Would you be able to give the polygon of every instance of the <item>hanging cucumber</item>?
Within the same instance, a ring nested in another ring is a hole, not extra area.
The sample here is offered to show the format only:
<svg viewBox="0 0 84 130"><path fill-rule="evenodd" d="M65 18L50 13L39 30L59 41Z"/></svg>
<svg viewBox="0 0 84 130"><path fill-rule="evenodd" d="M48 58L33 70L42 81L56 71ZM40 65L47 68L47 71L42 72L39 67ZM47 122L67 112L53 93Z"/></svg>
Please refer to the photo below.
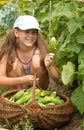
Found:
<svg viewBox="0 0 84 130"><path fill-rule="evenodd" d="M56 38L55 37L51 37L51 38L49 42L49 51L50 53L54 53L56 46Z"/></svg>

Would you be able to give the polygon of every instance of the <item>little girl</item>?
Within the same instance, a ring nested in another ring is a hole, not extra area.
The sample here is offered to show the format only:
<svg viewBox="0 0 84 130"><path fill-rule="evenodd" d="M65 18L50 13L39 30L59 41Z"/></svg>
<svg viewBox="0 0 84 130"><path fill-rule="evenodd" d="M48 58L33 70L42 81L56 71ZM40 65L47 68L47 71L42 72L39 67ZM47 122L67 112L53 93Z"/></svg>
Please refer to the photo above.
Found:
<svg viewBox="0 0 84 130"><path fill-rule="evenodd" d="M23 89L27 88L31 85L33 84L34 75L36 74L36 82L40 88L41 87L43 89L47 89L49 84L49 80L50 76L53 80L57 80L59 77L58 71L56 67L53 62L54 56L54 54L52 53L48 53L48 50L47 45L44 40L41 33L39 26L39 24L36 18L32 16L28 15L24 15L18 17L15 22L13 28L9 33L7 36L5 41L1 49L0 56L0 86L8 86L12 88L13 89Z"/></svg>

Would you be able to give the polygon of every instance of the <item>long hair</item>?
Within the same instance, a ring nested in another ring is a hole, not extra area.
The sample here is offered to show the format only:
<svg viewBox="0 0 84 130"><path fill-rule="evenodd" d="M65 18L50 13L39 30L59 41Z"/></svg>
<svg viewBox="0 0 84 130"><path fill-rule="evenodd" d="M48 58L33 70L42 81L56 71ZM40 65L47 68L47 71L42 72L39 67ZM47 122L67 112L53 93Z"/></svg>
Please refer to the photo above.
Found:
<svg viewBox="0 0 84 130"><path fill-rule="evenodd" d="M3 44L1 48L0 57L0 61L4 55L7 55L7 69L10 70L8 69L10 65L11 67L12 65L15 60L15 56L16 50L18 46L17 45L17 41L16 43L17 38L16 38L14 33L12 29L7 36L4 43ZM41 33L39 31L38 34L37 45L41 53L42 57L43 60L48 52L48 49L47 44L44 39Z"/></svg>
<svg viewBox="0 0 84 130"><path fill-rule="evenodd" d="M17 47L16 40L16 38L14 34L13 30L11 30L8 35L7 35L5 40L1 48L0 55L0 61L2 59L4 55L7 55L7 66L12 64L14 62L15 58L15 51Z"/></svg>
<svg viewBox="0 0 84 130"><path fill-rule="evenodd" d="M48 45L44 39L42 34L39 32L38 33L38 47L41 52L42 56L43 60L48 52Z"/></svg>

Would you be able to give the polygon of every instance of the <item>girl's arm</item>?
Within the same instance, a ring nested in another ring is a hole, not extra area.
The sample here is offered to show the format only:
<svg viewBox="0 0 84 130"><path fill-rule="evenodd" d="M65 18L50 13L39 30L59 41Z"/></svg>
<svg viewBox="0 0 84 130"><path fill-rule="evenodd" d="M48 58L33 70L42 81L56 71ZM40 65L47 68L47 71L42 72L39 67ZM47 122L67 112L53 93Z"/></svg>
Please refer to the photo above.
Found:
<svg viewBox="0 0 84 130"><path fill-rule="evenodd" d="M54 54L52 53L48 53L45 58L44 61L45 66L48 72L50 77L54 80L55 80L55 81L59 79L59 72L56 66L55 65L53 59L54 61Z"/></svg>
<svg viewBox="0 0 84 130"><path fill-rule="evenodd" d="M0 62L0 85L3 86L12 86L16 85L25 84L29 85L33 83L34 75L28 75L17 77L7 77L6 68L7 70L7 56L5 56L7 55L3 56L2 60ZM39 80L37 79L36 79L37 81Z"/></svg>
<svg viewBox="0 0 84 130"><path fill-rule="evenodd" d="M48 67L47 68L49 75L52 79L56 81L57 80L59 79L59 72L57 68L53 62L52 65Z"/></svg>
<svg viewBox="0 0 84 130"><path fill-rule="evenodd" d="M31 85L33 82L34 76L32 75L28 75L20 77L11 77L1 76L0 74L0 86L11 86L23 84Z"/></svg>

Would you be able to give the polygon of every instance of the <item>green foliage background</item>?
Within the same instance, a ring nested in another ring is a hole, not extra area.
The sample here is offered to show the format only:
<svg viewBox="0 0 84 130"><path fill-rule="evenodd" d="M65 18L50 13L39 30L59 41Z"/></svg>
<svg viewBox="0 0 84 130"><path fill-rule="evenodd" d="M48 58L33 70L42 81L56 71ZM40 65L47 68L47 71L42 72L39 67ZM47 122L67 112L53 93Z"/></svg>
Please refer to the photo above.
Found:
<svg viewBox="0 0 84 130"><path fill-rule="evenodd" d="M35 16L38 20L40 24L40 27L44 36L44 37L49 45L50 38L53 36L56 38L56 46L57 50L54 61L56 65L60 70L60 81L66 86L70 86L74 83L75 79L78 83L77 89L72 91L74 92L71 94L71 99L73 103L83 115L84 111L84 107L83 103L84 93L84 2L78 2L74 0L48 0L44 1L46 0L16 0L18 1L13 0L12 2L8 2L3 4L0 4L0 36L4 35L5 34L12 28L14 20L16 19L16 17L22 14L30 14ZM73 100L77 98L79 100ZM71 68L69 69L64 69L66 68ZM65 72L68 70L68 73ZM74 69L73 67L74 65Z"/></svg>

